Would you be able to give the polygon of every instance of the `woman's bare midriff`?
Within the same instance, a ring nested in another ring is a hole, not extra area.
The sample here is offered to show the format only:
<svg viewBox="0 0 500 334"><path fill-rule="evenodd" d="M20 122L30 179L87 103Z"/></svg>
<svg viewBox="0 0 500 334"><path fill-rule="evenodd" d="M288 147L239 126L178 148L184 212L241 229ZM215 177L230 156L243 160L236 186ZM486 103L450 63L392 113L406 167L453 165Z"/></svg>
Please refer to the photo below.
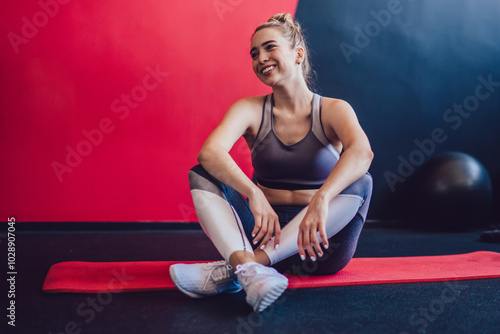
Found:
<svg viewBox="0 0 500 334"><path fill-rule="evenodd" d="M271 205L308 205L313 197L317 190L316 189L294 190L274 189L265 187L259 184L256 185L261 189Z"/></svg>

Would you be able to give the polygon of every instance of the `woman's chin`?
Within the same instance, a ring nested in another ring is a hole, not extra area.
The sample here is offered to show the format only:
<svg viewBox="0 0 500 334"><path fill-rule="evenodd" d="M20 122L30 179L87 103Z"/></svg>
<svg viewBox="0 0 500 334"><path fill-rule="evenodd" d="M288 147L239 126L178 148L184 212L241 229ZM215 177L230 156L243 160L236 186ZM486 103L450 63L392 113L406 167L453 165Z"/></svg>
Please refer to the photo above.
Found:
<svg viewBox="0 0 500 334"><path fill-rule="evenodd" d="M259 80L266 85L271 87L275 85L276 84L276 80L271 79L267 77L265 77L259 76Z"/></svg>
<svg viewBox="0 0 500 334"><path fill-rule="evenodd" d="M264 80L261 78L258 79L264 84L268 86L273 86L268 82L270 81Z"/></svg>

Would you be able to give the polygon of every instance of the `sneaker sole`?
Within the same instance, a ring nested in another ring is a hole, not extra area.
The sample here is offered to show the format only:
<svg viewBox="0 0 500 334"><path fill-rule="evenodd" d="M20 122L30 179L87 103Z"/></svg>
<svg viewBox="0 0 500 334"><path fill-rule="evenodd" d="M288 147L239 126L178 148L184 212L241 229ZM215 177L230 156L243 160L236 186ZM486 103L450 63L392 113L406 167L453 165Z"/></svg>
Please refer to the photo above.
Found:
<svg viewBox="0 0 500 334"><path fill-rule="evenodd" d="M175 270L173 266L170 266L169 271L171 278L173 282L180 291L189 296L193 298L201 298L205 296L197 294L188 291L183 288L179 285L177 281L177 277L175 273Z"/></svg>
<svg viewBox="0 0 500 334"><path fill-rule="evenodd" d="M173 282L180 291L189 296L193 298L202 298L212 296L216 294L209 295L206 295L196 294L187 290L183 288L178 284L177 277L175 273L175 270L173 266L170 266L169 271L171 278ZM222 293L237 293L241 291L243 287L237 287L233 290L227 290Z"/></svg>
<svg viewBox="0 0 500 334"><path fill-rule="evenodd" d="M280 297L287 288L288 286L288 280L282 280L279 284L272 287L270 289L261 299L257 301L253 308L255 312L260 312L264 310Z"/></svg>

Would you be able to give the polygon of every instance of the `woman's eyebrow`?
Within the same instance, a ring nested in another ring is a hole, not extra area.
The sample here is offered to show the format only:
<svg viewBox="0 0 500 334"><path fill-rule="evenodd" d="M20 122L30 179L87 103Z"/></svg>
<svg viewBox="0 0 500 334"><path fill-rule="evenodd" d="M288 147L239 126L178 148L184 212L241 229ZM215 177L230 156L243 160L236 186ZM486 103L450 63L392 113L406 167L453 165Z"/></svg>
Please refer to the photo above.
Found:
<svg viewBox="0 0 500 334"><path fill-rule="evenodd" d="M261 44L262 48L263 47L270 43L277 42L274 40L271 40L267 41ZM258 48L254 47L250 50L250 54L251 53Z"/></svg>

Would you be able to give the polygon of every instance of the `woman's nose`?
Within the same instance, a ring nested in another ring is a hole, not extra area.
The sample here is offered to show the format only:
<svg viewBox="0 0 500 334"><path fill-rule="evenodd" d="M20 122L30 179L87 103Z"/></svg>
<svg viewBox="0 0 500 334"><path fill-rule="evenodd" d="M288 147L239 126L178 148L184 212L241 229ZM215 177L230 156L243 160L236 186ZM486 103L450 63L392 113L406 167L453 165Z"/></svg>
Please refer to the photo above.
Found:
<svg viewBox="0 0 500 334"><path fill-rule="evenodd" d="M268 54L263 52L259 54L258 60L260 64L264 64L269 58Z"/></svg>

